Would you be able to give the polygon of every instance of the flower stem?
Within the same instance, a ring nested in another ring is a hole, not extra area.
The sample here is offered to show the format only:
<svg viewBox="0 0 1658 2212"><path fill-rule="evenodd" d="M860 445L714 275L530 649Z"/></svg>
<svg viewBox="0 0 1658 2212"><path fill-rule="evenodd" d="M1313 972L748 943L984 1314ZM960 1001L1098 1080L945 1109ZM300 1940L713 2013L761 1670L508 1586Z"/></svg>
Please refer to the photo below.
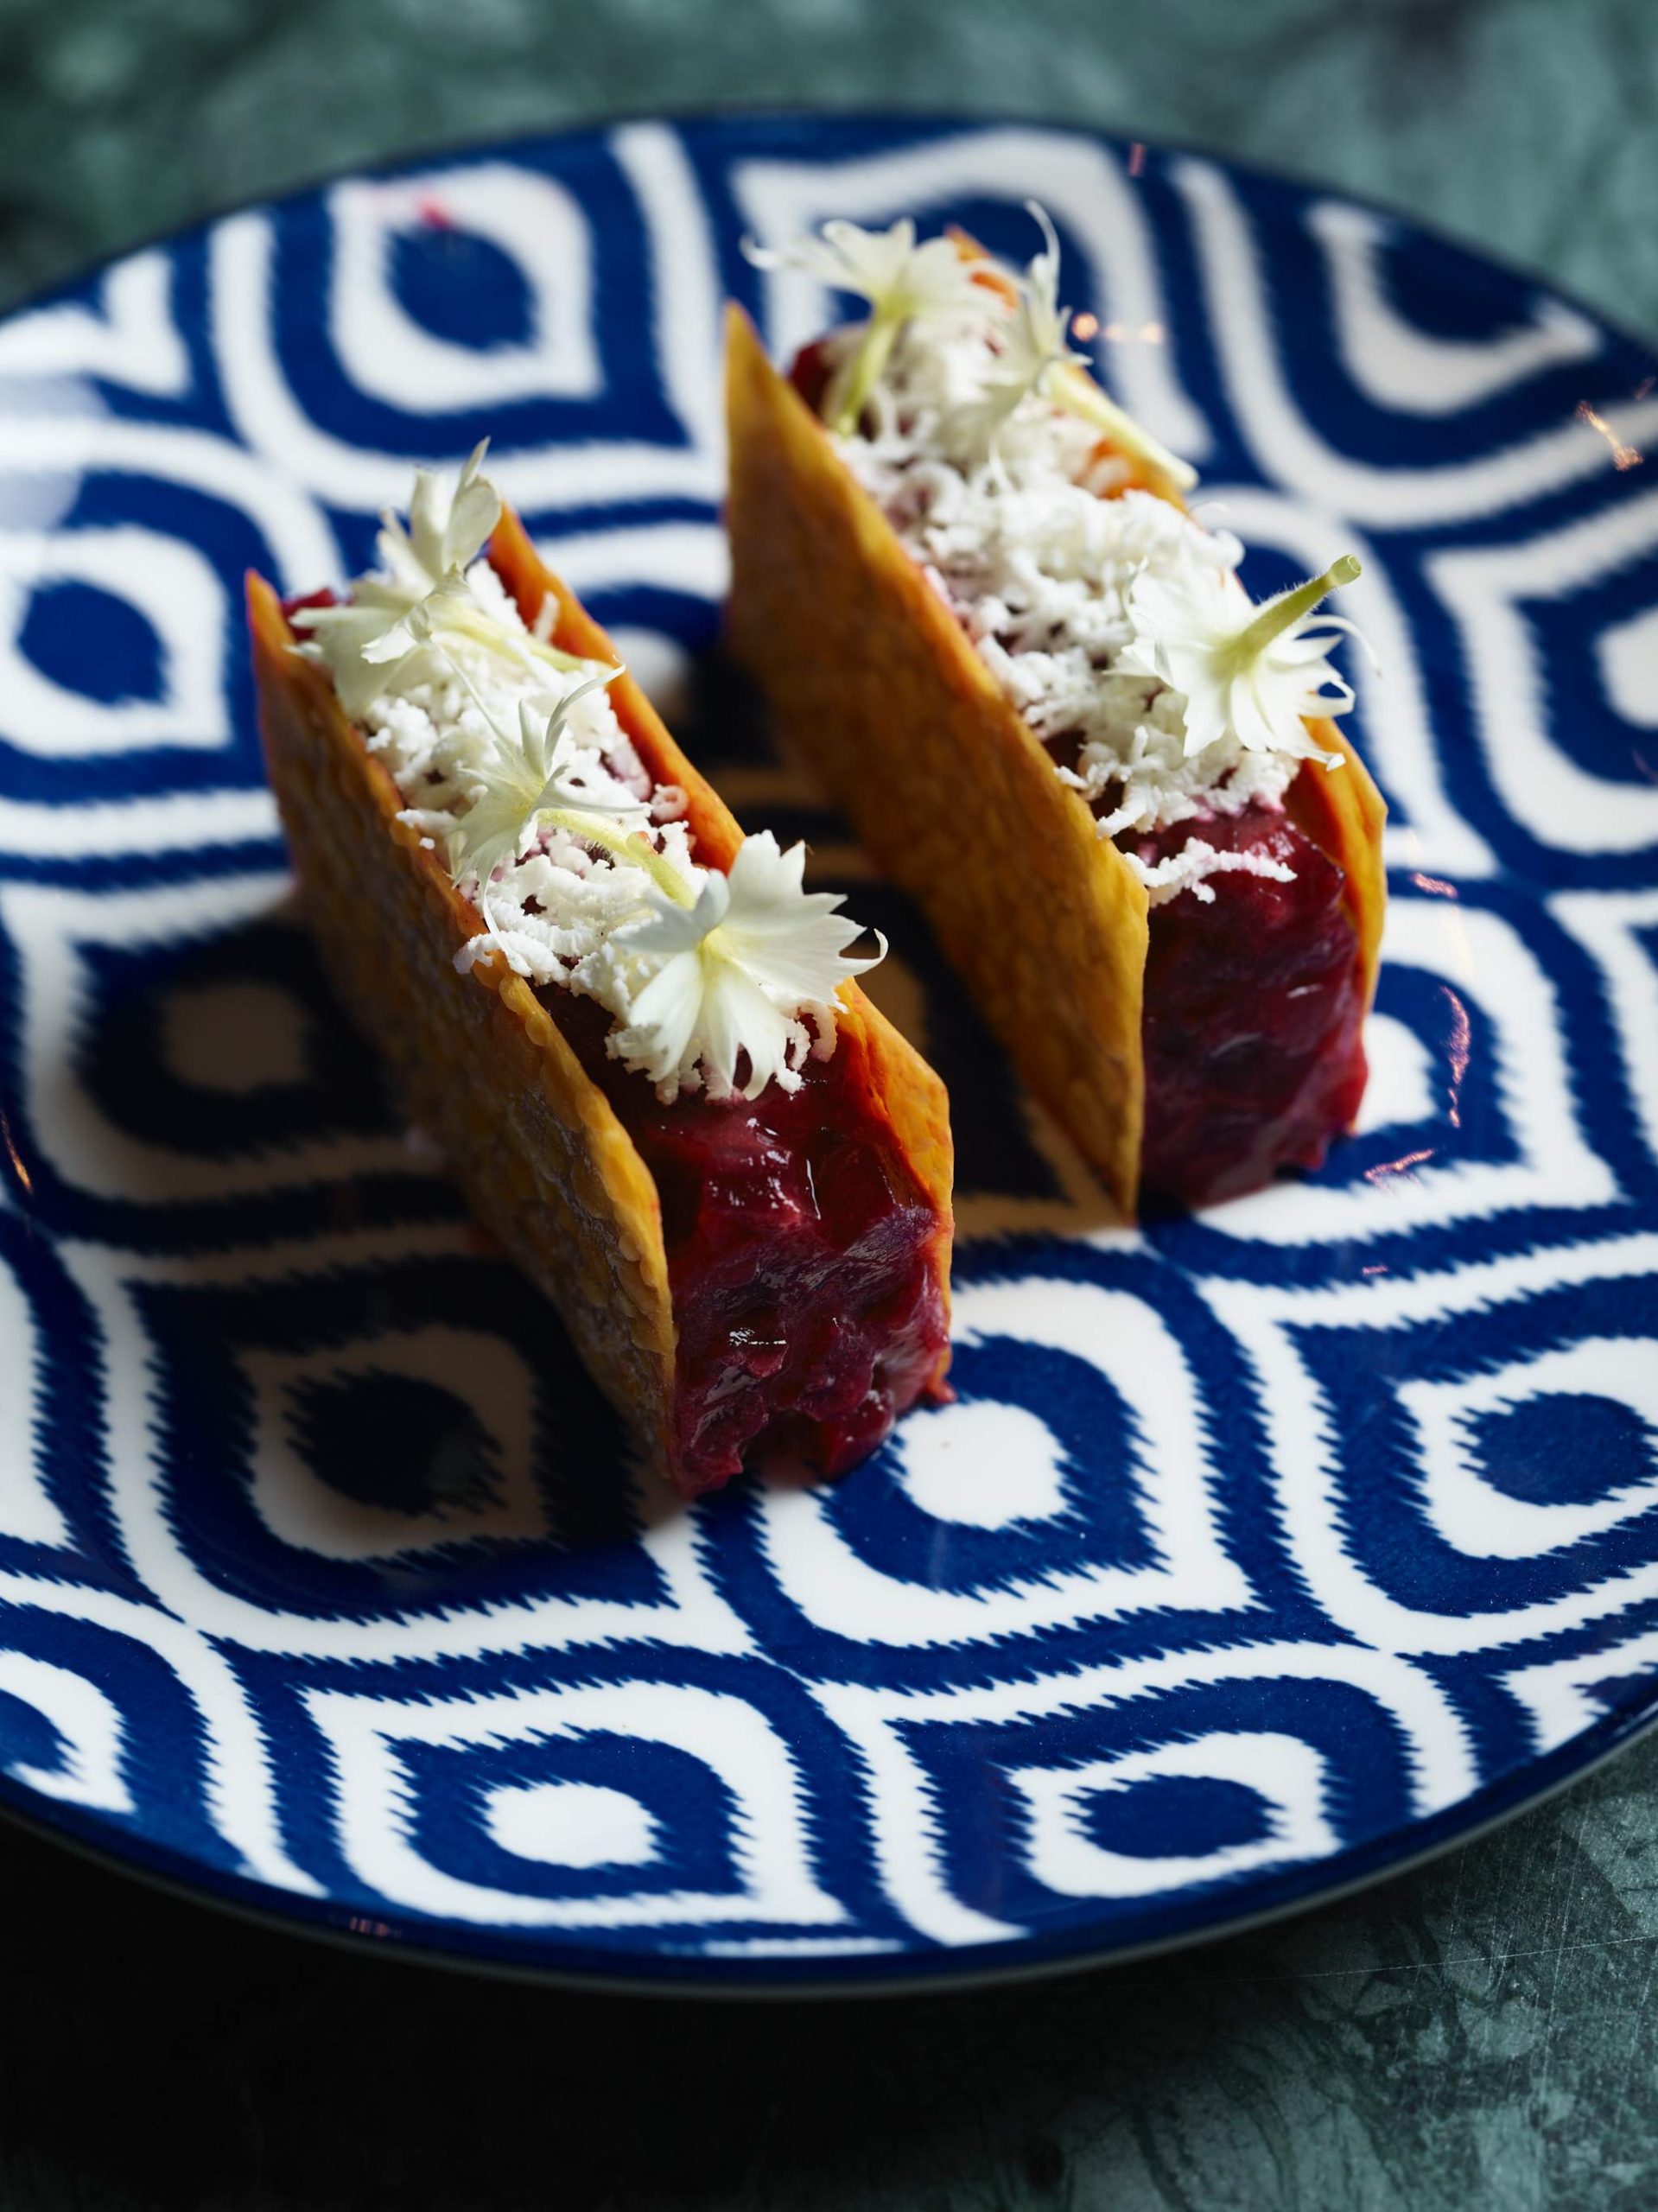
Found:
<svg viewBox="0 0 1658 2212"><path fill-rule="evenodd" d="M642 830L626 831L610 825L600 817L570 809L553 808L537 810L537 820L553 823L580 841L598 846L625 864L642 868L662 892L677 905L689 908L696 904L696 895L665 858L651 846Z"/></svg>
<svg viewBox="0 0 1658 2212"><path fill-rule="evenodd" d="M581 658L566 652L527 632L520 634L491 616L484 609L470 610L451 617L451 627L477 642L502 648L516 654L530 654L565 673L588 665Z"/></svg>
<svg viewBox="0 0 1658 2212"><path fill-rule="evenodd" d="M1345 554L1320 575L1267 601L1236 639L1234 650L1239 665L1248 665L1277 638L1312 610L1331 590L1354 582L1362 572L1358 557Z"/></svg>
<svg viewBox="0 0 1658 2212"><path fill-rule="evenodd" d="M669 899L684 907L695 906L696 896L641 831L611 827L600 812L532 804L524 815L524 828L531 822L551 822L583 842L597 845L626 864L642 868ZM469 695L499 742L502 736L486 705L460 662L440 644L436 649ZM486 874L480 882L480 908L488 920ZM600 678L581 688L582 691L598 688Z"/></svg>
<svg viewBox="0 0 1658 2212"><path fill-rule="evenodd" d="M855 429L866 403L885 370L905 315L879 308L871 320L856 350L836 382L840 388L834 395L828 426L838 435L848 435Z"/></svg>
<svg viewBox="0 0 1658 2212"><path fill-rule="evenodd" d="M1059 409L1094 425L1121 451L1151 466L1180 491L1190 490L1197 482L1197 470L1171 452L1111 399L1077 362L1065 358L1049 373L1045 395Z"/></svg>

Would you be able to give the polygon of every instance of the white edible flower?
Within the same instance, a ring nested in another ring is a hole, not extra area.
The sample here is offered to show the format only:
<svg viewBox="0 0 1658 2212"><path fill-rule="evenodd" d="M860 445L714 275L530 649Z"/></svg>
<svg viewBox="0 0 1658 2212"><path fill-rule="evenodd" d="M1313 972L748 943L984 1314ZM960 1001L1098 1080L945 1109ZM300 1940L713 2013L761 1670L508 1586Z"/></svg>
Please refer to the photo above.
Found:
<svg viewBox="0 0 1658 2212"><path fill-rule="evenodd" d="M744 252L753 264L762 269L793 268L836 289L852 292L867 301L875 317L902 322L911 319L957 321L983 315L985 293L952 240L938 237L917 245L914 221L906 216L883 232L868 231L844 219L825 222L818 237L804 237L778 251L745 243Z"/></svg>
<svg viewBox="0 0 1658 2212"><path fill-rule="evenodd" d="M649 808L607 772L596 748L578 745L567 724L579 702L604 688L622 672L618 668L603 671L571 689L543 720L527 701L520 702L518 738L495 728L495 750L474 769L467 809L448 840L448 863L456 887L475 876L479 909L490 926L489 889L492 874L499 866L516 861L548 816L560 817L568 829L588 822L595 831L628 817L648 817Z"/></svg>
<svg viewBox="0 0 1658 2212"><path fill-rule="evenodd" d="M871 314L857 346L837 370L825 400L824 415L831 428L843 431L854 426L874 385L879 381L899 332L908 325L931 325L954 332L985 325L1004 310L995 294L975 279L974 269L949 238L936 238L917 245L914 221L905 217L884 232L867 231L846 219L826 221L817 238L804 237L778 251L745 243L744 252L755 267L797 269L834 289L855 294L870 302Z"/></svg>
<svg viewBox="0 0 1658 2212"><path fill-rule="evenodd" d="M975 287L991 311L981 308L976 324L935 332L935 346L956 351L965 336L975 358L968 397L946 410L941 423L947 445L960 457L998 459L1001 433L1023 408L1026 420L1035 414L1025 403L1039 401L1103 435L1117 453L1139 461L1169 485L1184 491L1196 484L1197 474L1109 397L1089 373L1085 359L1069 346L1070 312L1059 305L1060 247L1053 223L1039 203L1029 200L1025 207L1042 233L1042 245L1021 272L999 271L1013 289L1012 308L981 283ZM824 410L832 428L844 432L855 427L858 411ZM883 353L877 372L867 378L860 391L860 409L886 360ZM969 275L991 265L983 261L962 264Z"/></svg>
<svg viewBox="0 0 1658 2212"><path fill-rule="evenodd" d="M1230 533L1204 526L1165 493L1193 474L1118 410L1070 355L1052 226L1032 207L1042 247L991 322L965 331L918 330L899 343L853 435L835 441L841 458L882 510L924 580L956 616L975 653L1093 816L1096 836L1114 840L1155 905L1237 870L1280 880L1282 866L1255 851L1235 853L1199 834L1205 821L1280 807L1305 760L1321 755L1305 721L1345 709L1353 696L1325 658L1341 620L1305 620L1324 591L1357 572L1355 563L1263 607L1253 606L1234 574L1242 550ZM1189 824L1185 842L1156 863L1142 858L1134 841ZM1155 489L1126 485L1122 455L1140 457Z"/></svg>
<svg viewBox="0 0 1658 2212"><path fill-rule="evenodd" d="M476 446L454 484L435 472L417 471L408 529L388 510L376 541L384 571L358 579L348 603L296 610L293 626L308 634L297 653L327 667L346 714L360 721L371 705L386 693L430 679L436 671L433 653L465 641L530 671L540 664L565 672L584 665L516 620L506 621L483 603L472 571L500 518L503 505L495 486L481 473L487 440ZM550 599L543 611L550 622L557 612ZM493 580L486 566L476 570L476 578Z"/></svg>
<svg viewBox="0 0 1658 2212"><path fill-rule="evenodd" d="M623 1027L611 1039L611 1050L670 1094L701 1077L715 1097L734 1091L740 1058L749 1062L741 1096L753 1100L773 1079L788 1090L797 1086L797 1068L810 1041L799 1017L829 1007L840 984L873 967L886 950L863 959L845 955L860 927L840 914L841 896L804 890L804 846L781 852L770 831L746 838L727 875L708 872L697 883L694 904L684 905L654 890L647 894L648 912L614 931L608 948L638 963L645 980L633 991Z"/></svg>
<svg viewBox="0 0 1658 2212"><path fill-rule="evenodd" d="M1018 285L1017 299L1012 315L998 334L998 346L976 399L961 410L954 425L973 446L994 451L1002 427L1027 398L1048 398L1053 371L1082 359L1067 344L1070 313L1058 305L1059 245L1051 219L1038 203L1030 200L1026 207L1043 232L1044 248L1032 257Z"/></svg>
<svg viewBox="0 0 1658 2212"><path fill-rule="evenodd" d="M1156 677L1185 698L1185 753L1189 759L1231 737L1249 752L1268 752L1335 765L1337 758L1315 747L1305 726L1306 718L1345 713L1355 696L1326 658L1336 631L1357 633L1345 619L1314 612L1329 591L1357 577L1361 564L1345 555L1320 576L1256 607L1230 570L1189 558L1171 570L1142 573L1128 594L1128 612L1135 634L1116 658L1116 670Z"/></svg>
<svg viewBox="0 0 1658 2212"><path fill-rule="evenodd" d="M414 602L399 586L372 577L359 579L348 602L297 609L292 618L293 627L307 633L307 641L294 649L299 656L326 667L348 717L360 721L371 705L400 677L407 680L419 648L407 625Z"/></svg>
<svg viewBox="0 0 1658 2212"><path fill-rule="evenodd" d="M728 1097L746 1062L744 1096L753 1098L770 1080L793 1090L806 1056L834 1051L835 988L873 963L843 956L857 926L835 918L839 899L803 890L804 848L785 856L766 836L741 847L729 878L696 867L688 792L656 780L603 692L622 671L561 652L550 641L558 611L549 594L531 626L480 552L500 513L499 498L480 473L480 446L452 489L434 475L418 478L408 531L388 516L379 539L382 569L356 580L340 605L295 611L296 652L326 667L368 751L391 774L403 802L398 817L426 849L444 853L455 887L477 911L482 927L454 957L462 974L486 958L537 984L588 994L614 1020L609 1050L652 1077L664 1098L701 1087Z"/></svg>
<svg viewBox="0 0 1658 2212"><path fill-rule="evenodd" d="M495 486L481 474L488 442L486 438L474 448L453 486L435 472L419 470L410 500L408 530L391 511L384 512L377 548L390 575L411 597L422 597L453 571L467 569L482 551L500 518L503 505Z"/></svg>
<svg viewBox="0 0 1658 2212"><path fill-rule="evenodd" d="M1059 251L1057 237L1047 213L1033 200L1026 206L1044 232L1044 250L1031 259L1021 282L1019 322L1027 326L1024 343L1027 358L1036 364L1032 389L1056 406L1098 429L1119 451L1143 462L1179 490L1190 490L1197 482L1197 471L1167 448L1105 392L1089 374L1084 359L1066 345L1070 315L1058 306Z"/></svg>
<svg viewBox="0 0 1658 2212"><path fill-rule="evenodd" d="M327 666L341 702L353 720L360 720L378 699L455 666L456 650L469 645L524 673L540 676L546 668L567 673L587 664L537 637L521 624L511 625L481 603L473 577L457 566L411 599L403 586L374 578L359 579L350 602L295 611L293 625L309 632L309 641L295 650Z"/></svg>
<svg viewBox="0 0 1658 2212"><path fill-rule="evenodd" d="M463 571L479 556L503 512L499 492L481 473L487 440L476 446L453 486L435 472L417 471L408 530L387 510L376 541L384 573L358 580L349 603L299 609L293 617L293 626L308 633L308 642L297 649L301 656L327 666L347 715L359 720L372 701L387 690L391 670L399 667L406 682L421 634L406 628L406 618L423 601L447 592L452 603L467 594Z"/></svg>

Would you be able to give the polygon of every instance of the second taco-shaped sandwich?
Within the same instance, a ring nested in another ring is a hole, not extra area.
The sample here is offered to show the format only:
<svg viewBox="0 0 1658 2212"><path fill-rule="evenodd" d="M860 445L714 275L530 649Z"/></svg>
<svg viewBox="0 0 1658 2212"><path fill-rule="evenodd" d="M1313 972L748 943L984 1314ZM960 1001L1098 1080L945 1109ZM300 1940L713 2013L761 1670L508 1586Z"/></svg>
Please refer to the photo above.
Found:
<svg viewBox="0 0 1658 2212"><path fill-rule="evenodd" d="M960 234L918 244L909 221L874 234L842 222L757 263L792 265L867 302L867 315L806 346L782 375L739 308L727 323L731 646L765 691L786 743L812 764L884 870L914 896L1026 1081L1093 1166L1125 1217L1146 1205L1199 1205L1251 1190L1285 1166L1314 1166L1355 1116L1367 1077L1361 1031L1374 991L1384 897L1381 796L1333 720L1354 697L1326 656L1344 624L1321 603L1359 569L1350 557L1305 585L1256 606L1236 577L1242 547L1185 510L1192 474L1110 402L1069 346L1054 232L1033 205L1044 243L1025 270L1007 268Z"/></svg>
<svg viewBox="0 0 1658 2212"><path fill-rule="evenodd" d="M309 920L339 994L385 1058L410 1115L439 1140L480 1222L555 1301L584 1361L660 1468L687 1494L719 1485L744 1465L785 1458L834 1475L867 1454L918 1398L945 1393L952 1154L943 1084L858 989L857 926L801 880L805 852L743 833L622 668L606 634L542 562L480 470L481 447L454 486L422 474L407 527L387 517L376 572L285 605L260 578L249 579L249 613L267 762Z"/></svg>

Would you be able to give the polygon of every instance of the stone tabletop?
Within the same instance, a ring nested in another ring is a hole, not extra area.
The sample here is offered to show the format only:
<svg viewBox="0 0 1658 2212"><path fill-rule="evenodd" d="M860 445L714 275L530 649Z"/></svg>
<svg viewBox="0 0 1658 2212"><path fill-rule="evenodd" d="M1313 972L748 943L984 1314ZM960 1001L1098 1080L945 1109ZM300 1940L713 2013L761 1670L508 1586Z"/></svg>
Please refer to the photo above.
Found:
<svg viewBox="0 0 1658 2212"><path fill-rule="evenodd" d="M13 2212L1647 2212L1658 2197L1658 2129L1650 2000L1658 1930L1658 1738L1649 1738L1559 1800L1420 1872L1276 1928L1140 1965L952 1995L810 2002L664 2001L563 1993L363 1956L177 1903L18 1832L0 1830L0 2205Z"/></svg>
<svg viewBox="0 0 1658 2212"><path fill-rule="evenodd" d="M1035 2207L1467 2212L1469 2208L1647 2208L1658 2202L1658 2090L1649 2009L1658 1941L1658 1740L1649 1739L1555 1801L1426 1869L1301 1919L1166 1961L983 1993L828 2004L651 2002L492 1984L340 1952L158 1896L13 1830L0 1831L0 2205L7 2212L320 2212L367 2206L752 2212L1001 2212ZM362 160L605 116L741 104L975 109L1089 122L1139 138L1193 143L1377 199L1548 277L1641 334L1658 330L1653 113L1658 109L1658 9L1632 0L1168 0L1132 10L1104 0L0 0L0 303L160 231Z"/></svg>
<svg viewBox="0 0 1658 2212"><path fill-rule="evenodd" d="M1147 141L1191 143L1381 200L1556 282L1642 336L1658 329L1654 115L1658 110L1658 14L1648 0L1164 0L1151 7L1096 0L955 0L946 20L924 0L0 0L0 303L153 234L341 168L433 147L607 118L734 105L975 111L1088 123Z"/></svg>

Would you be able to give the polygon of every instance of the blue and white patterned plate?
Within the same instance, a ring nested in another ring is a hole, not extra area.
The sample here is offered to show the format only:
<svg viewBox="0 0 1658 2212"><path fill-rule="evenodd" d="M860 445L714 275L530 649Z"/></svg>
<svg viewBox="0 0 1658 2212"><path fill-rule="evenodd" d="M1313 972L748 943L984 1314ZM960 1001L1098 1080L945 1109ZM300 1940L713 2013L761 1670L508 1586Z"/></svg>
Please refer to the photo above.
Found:
<svg viewBox="0 0 1658 2212"><path fill-rule="evenodd" d="M623 127L347 181L138 254L0 330L0 1796L35 1821L218 1897L406 1947L566 1974L728 1983L912 1980L1123 1952L1315 1897L1452 1839L1585 1764L1658 1712L1658 503L1652 359L1528 283L1350 203L1070 131L931 123L734 120ZM836 214L961 219L1000 249L1028 251L1027 195L1051 210L1113 386L1225 502L1259 593L1355 547L1366 573L1349 601L1386 668L1361 683L1361 738L1391 801L1392 906L1364 1126L1317 1177L1139 1235L1103 1229L1089 1177L1018 1089L914 921L765 750L719 664L719 304L734 292L785 349L828 312L804 278L760 279L737 251ZM377 509L487 430L501 481L748 820L806 835L897 947L877 991L950 1081L961 1176L956 1405L926 1414L837 1490L740 1488L692 1510L632 1482L619 1437L535 1295L471 1233L450 1187L396 1127L295 922L256 745L238 598L249 564L297 593L365 564Z"/></svg>

